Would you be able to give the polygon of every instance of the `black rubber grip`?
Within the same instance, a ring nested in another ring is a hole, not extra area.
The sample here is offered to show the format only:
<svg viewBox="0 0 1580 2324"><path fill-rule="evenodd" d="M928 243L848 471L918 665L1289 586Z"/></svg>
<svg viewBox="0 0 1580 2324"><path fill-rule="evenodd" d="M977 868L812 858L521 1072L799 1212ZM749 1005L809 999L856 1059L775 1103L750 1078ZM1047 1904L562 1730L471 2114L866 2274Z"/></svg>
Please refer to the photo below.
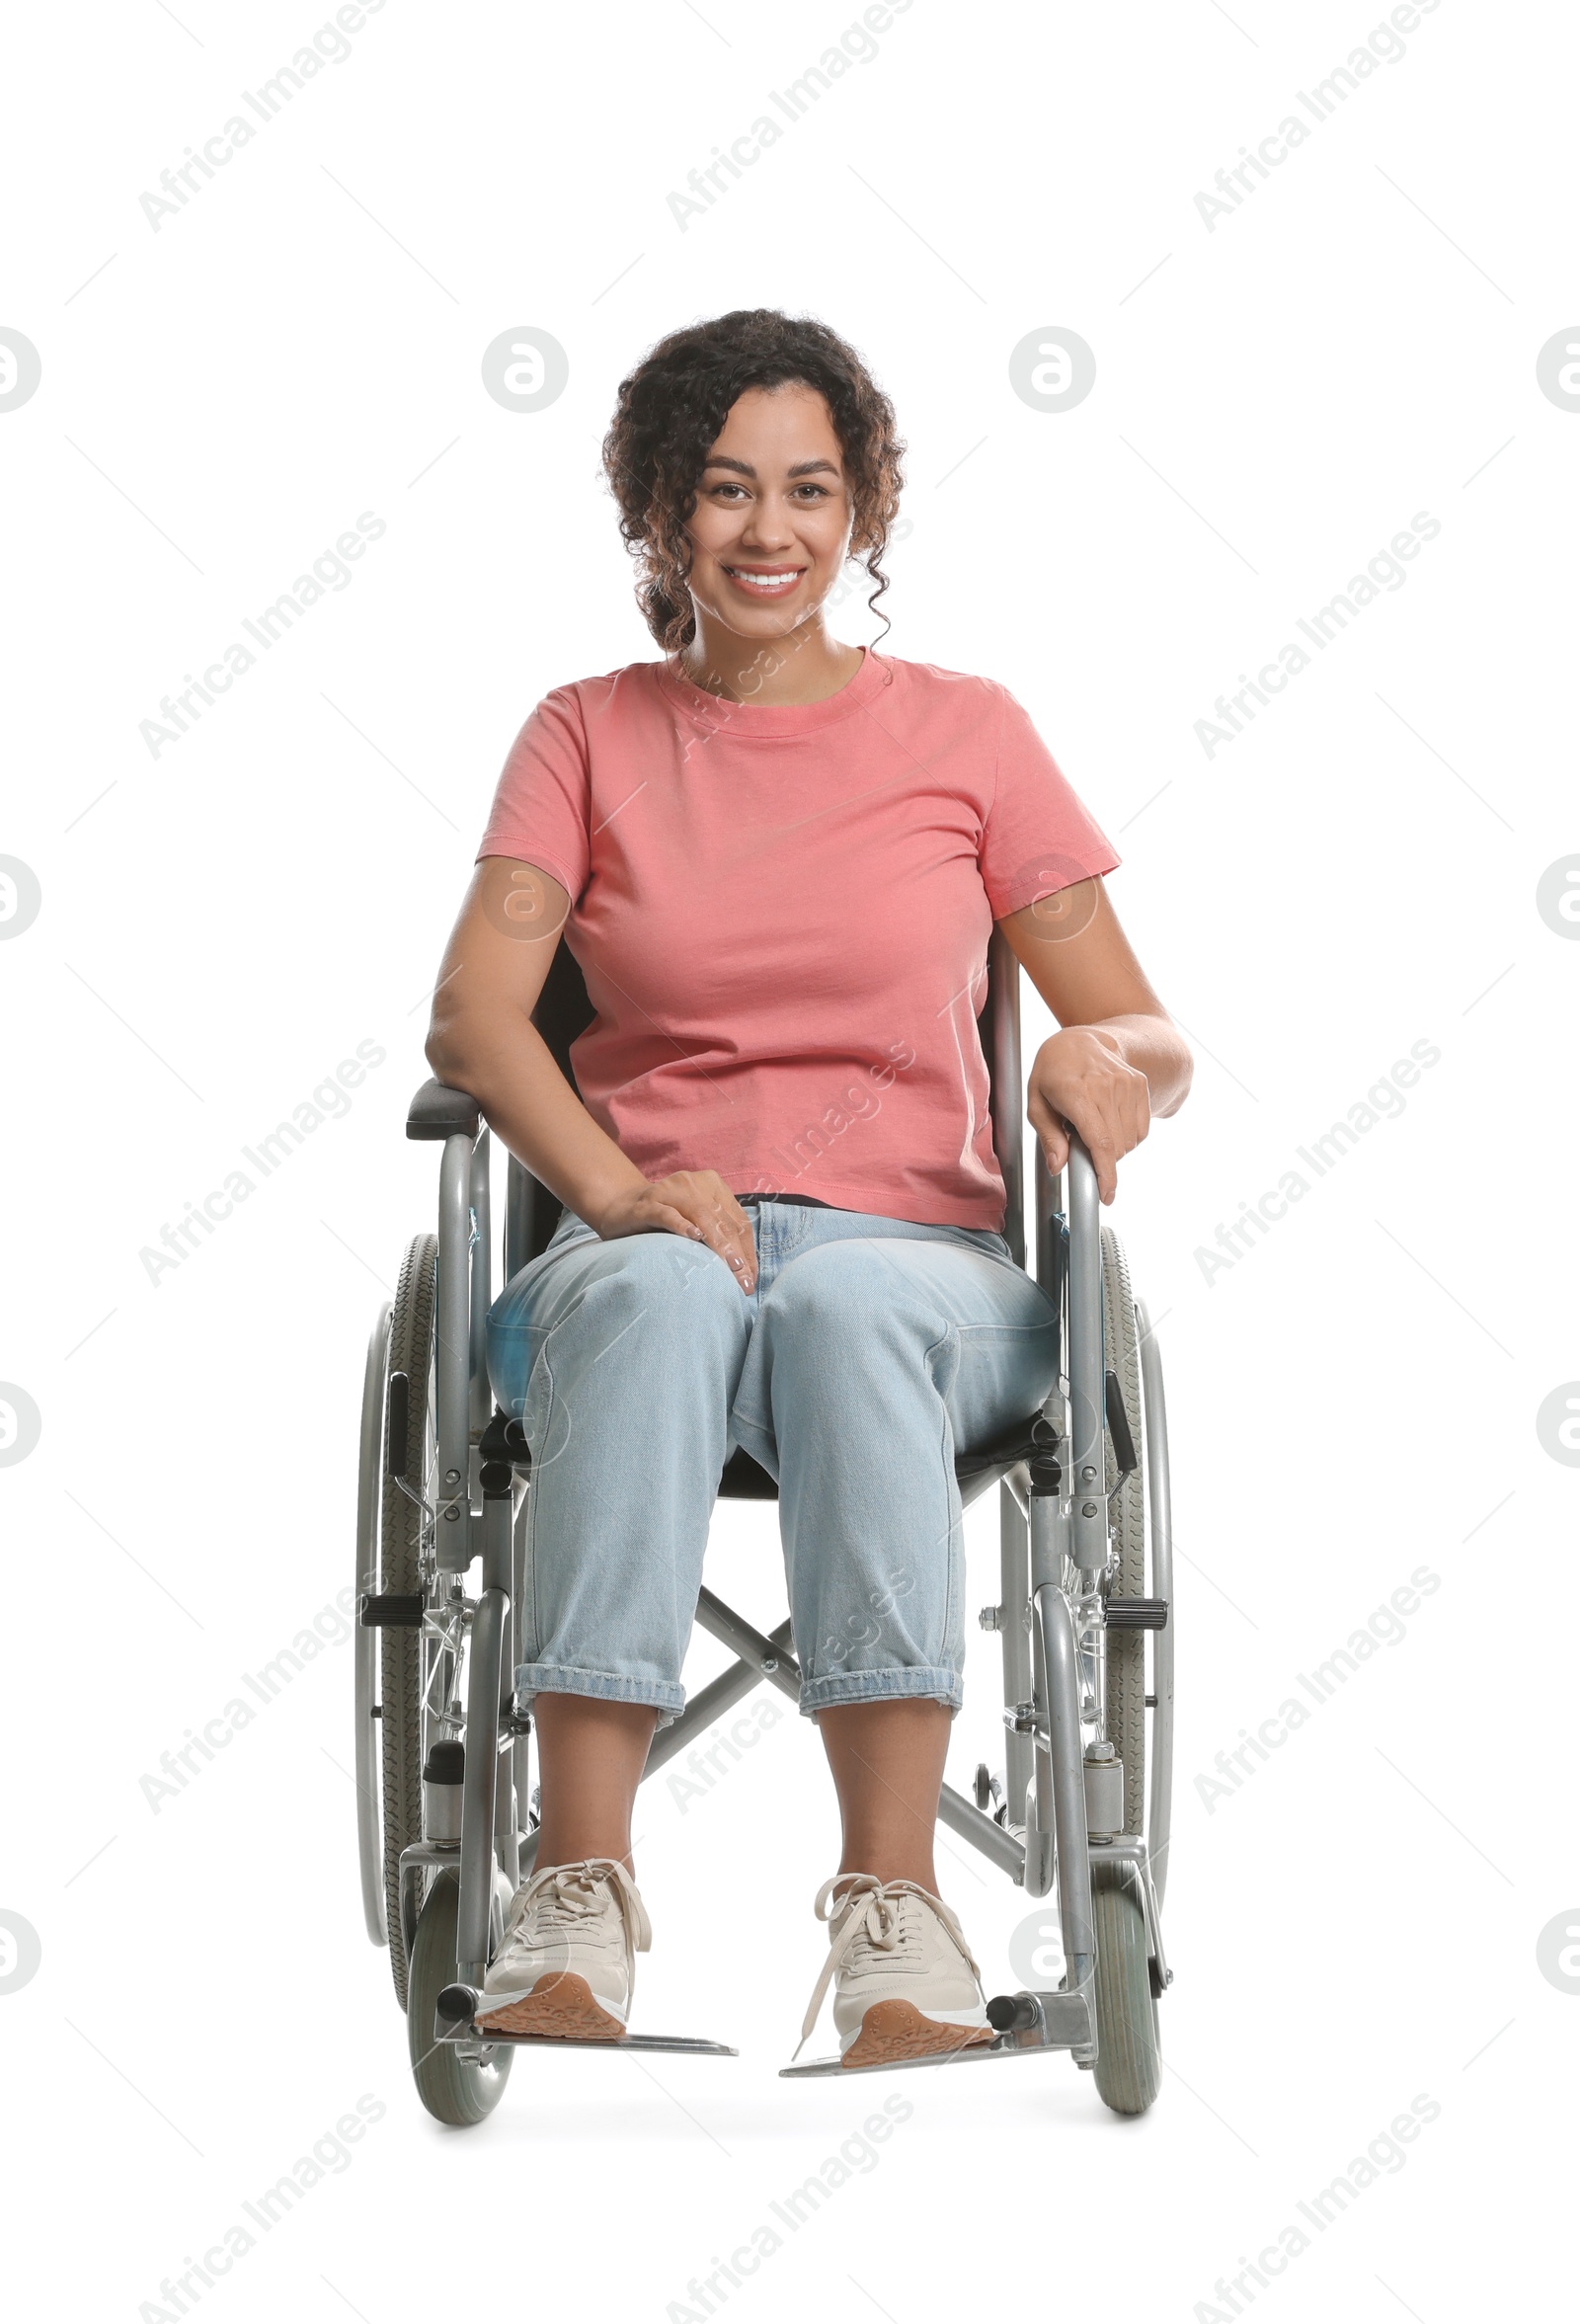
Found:
<svg viewBox="0 0 1580 2324"><path fill-rule="evenodd" d="M1128 1476L1138 1468L1138 1459L1119 1382L1115 1370L1109 1369L1105 1375L1105 1405L1107 1422L1118 1466L1122 1475Z"/></svg>
<svg viewBox="0 0 1580 2324"><path fill-rule="evenodd" d="M1168 1602L1158 1598L1111 1596L1105 1602L1105 1618L1107 1627L1114 1629L1161 1630L1166 1625L1168 1617Z"/></svg>
<svg viewBox="0 0 1580 2324"><path fill-rule="evenodd" d="M1029 2030L1038 2023L1040 2011L1030 1995L1022 1994L994 1996L987 2002L986 2011L988 2023L999 2033Z"/></svg>
<svg viewBox="0 0 1580 2324"><path fill-rule="evenodd" d="M459 1786L463 1781L465 1750L461 1740L435 1740L430 1748L422 1777L425 1783Z"/></svg>
<svg viewBox="0 0 1580 2324"><path fill-rule="evenodd" d="M425 1610L425 1600L422 1594L370 1594L363 1600L360 1615L361 1626L371 1628L421 1628Z"/></svg>

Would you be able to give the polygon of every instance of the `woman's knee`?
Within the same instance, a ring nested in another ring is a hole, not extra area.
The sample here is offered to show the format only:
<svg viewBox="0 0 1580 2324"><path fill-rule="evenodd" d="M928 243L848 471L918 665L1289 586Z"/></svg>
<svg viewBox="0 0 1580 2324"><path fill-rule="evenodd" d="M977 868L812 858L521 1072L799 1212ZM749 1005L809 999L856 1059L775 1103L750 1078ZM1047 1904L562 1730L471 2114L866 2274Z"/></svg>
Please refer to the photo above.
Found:
<svg viewBox="0 0 1580 2324"><path fill-rule="evenodd" d="M813 1333L857 1324L865 1331L878 1327L885 1319L911 1322L937 1335L939 1325L918 1286L909 1280L884 1240L852 1238L816 1245L794 1257L780 1272L760 1302L760 1316L803 1326Z"/></svg>
<svg viewBox="0 0 1580 2324"><path fill-rule="evenodd" d="M706 1371L711 1360L726 1365L747 1339L746 1301L723 1258L675 1235L648 1234L579 1244L566 1254L566 1268L524 1286L520 1297L506 1293L491 1312L488 1330L489 1369L505 1403L514 1395L515 1415L541 1353L547 1350L557 1374L566 1379L615 1353L659 1384L672 1371Z"/></svg>

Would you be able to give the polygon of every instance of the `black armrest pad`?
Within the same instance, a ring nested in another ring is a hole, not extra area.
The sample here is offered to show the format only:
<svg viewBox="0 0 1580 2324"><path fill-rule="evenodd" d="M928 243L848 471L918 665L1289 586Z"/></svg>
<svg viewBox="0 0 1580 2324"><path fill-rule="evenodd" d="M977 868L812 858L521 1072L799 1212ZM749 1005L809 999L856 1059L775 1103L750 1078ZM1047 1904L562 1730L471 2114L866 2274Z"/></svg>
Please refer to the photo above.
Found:
<svg viewBox="0 0 1580 2324"><path fill-rule="evenodd" d="M435 1079L429 1079L416 1093L409 1108L407 1136L410 1141L442 1141L452 1136L463 1135L475 1140L480 1125L480 1110L476 1100L465 1093L447 1086Z"/></svg>

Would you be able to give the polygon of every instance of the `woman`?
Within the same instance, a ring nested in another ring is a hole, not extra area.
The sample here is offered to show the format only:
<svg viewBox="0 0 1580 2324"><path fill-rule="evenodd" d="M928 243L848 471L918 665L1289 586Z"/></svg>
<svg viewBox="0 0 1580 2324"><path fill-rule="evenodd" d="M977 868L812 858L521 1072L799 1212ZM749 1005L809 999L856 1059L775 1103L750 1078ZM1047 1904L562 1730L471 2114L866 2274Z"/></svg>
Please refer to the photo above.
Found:
<svg viewBox="0 0 1580 2324"><path fill-rule="evenodd" d="M815 1902L832 1938L802 2039L831 1978L842 2061L856 2067L989 2040L976 1962L937 1886L931 1840L963 1657L961 1511L953 1456L1040 1406L1057 1373L1054 1305L1009 1254L977 1021L994 921L1062 1025L1032 1063L1027 1114L1055 1169L1076 1128L1112 1202L1117 1162L1186 1095L1191 1058L1118 926L1100 877L1120 861L1008 692L994 682L838 643L825 612L850 556L877 582L902 479L893 409L849 347L820 323L745 309L667 337L622 384L603 455L659 659L556 688L532 712L511 751L439 982L427 1057L566 1208L551 1244L507 1286L488 1320L491 1382L532 1449L518 1690L534 1707L542 1773L538 1852L486 1981L485 2029L617 2038L651 1929L633 1879L629 1815L653 1733L684 1706L680 1678L720 1469L740 1445L775 1477L804 1714L819 1722L841 1810L843 1856ZM579 1098L529 1020L563 931L597 1014L572 1050Z"/></svg>

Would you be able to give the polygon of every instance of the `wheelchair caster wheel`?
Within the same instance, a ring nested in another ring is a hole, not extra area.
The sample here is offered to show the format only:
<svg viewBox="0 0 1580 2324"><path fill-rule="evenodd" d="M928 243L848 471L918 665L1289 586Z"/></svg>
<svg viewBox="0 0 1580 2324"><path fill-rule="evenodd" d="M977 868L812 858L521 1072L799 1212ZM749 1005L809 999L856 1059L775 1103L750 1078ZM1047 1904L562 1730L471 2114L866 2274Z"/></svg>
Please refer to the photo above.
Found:
<svg viewBox="0 0 1580 2324"><path fill-rule="evenodd" d="M1099 2097L1114 2111L1131 2116L1146 2112L1157 2097L1161 2071L1153 1962L1149 1959L1145 1910L1135 1881L1105 1868L1093 1882L1092 1903L1096 1950L1095 2001L1098 2026L1098 2054L1094 2070Z"/></svg>
<svg viewBox="0 0 1580 2324"><path fill-rule="evenodd" d="M458 1984L456 1944L459 1885L455 1872L440 1870L423 1906L410 1959L408 1984L408 2044L414 2078L423 2105L436 2120L455 2126L473 2125L489 2116L503 2094L514 2053L508 2045L481 2045L480 2055L468 2055L449 2042L434 2042L435 2017L452 2024L471 2017L474 1999L470 1988Z"/></svg>

